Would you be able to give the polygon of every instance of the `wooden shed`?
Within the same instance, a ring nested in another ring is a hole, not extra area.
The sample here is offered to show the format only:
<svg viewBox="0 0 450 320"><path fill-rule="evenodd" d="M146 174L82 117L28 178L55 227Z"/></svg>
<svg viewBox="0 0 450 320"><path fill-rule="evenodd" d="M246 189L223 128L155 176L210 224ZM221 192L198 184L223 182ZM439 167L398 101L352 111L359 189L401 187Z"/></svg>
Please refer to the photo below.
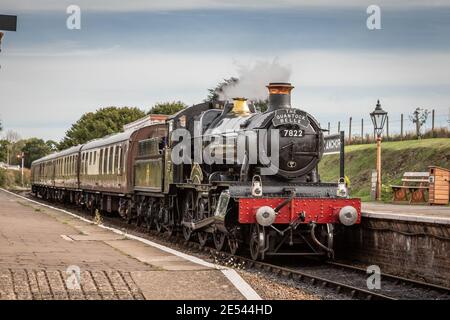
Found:
<svg viewBox="0 0 450 320"><path fill-rule="evenodd" d="M429 204L441 204L445 205L449 203L450 193L450 170L443 168L435 166L429 166Z"/></svg>

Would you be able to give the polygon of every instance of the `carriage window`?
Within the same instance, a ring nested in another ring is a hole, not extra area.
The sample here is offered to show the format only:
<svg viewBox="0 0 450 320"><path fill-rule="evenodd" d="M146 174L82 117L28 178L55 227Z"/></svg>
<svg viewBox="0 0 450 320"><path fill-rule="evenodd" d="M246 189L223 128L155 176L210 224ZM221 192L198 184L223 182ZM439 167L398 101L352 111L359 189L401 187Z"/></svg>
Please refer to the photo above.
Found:
<svg viewBox="0 0 450 320"><path fill-rule="evenodd" d="M126 161L125 157L126 157L127 146L126 144L121 147L120 165L120 169L121 173L125 172L125 167L124 167L126 163L124 162Z"/></svg>
<svg viewBox="0 0 450 320"><path fill-rule="evenodd" d="M160 153L160 145L161 139L159 138L150 138L152 139L148 139L139 141L138 148L138 156L142 157L143 156L159 155Z"/></svg>
<svg viewBox="0 0 450 320"><path fill-rule="evenodd" d="M106 174L108 173L107 170L108 153L108 148L105 148L104 151L104 156L103 169L103 173Z"/></svg>
<svg viewBox="0 0 450 320"><path fill-rule="evenodd" d="M89 157L89 165L92 165L92 152L87 153L89 154L88 159Z"/></svg>
<svg viewBox="0 0 450 320"><path fill-rule="evenodd" d="M115 146L114 161L114 169L113 169L115 173L118 173L119 155L119 146Z"/></svg>
<svg viewBox="0 0 450 320"><path fill-rule="evenodd" d="M103 149L100 149L99 160L99 174L102 174L103 157Z"/></svg>
<svg viewBox="0 0 450 320"><path fill-rule="evenodd" d="M93 154L94 154L93 161L94 166L96 162L96 159L97 151L94 151Z"/></svg>
<svg viewBox="0 0 450 320"><path fill-rule="evenodd" d="M112 173L113 165L113 147L110 147L109 150L109 160L108 173Z"/></svg>
<svg viewBox="0 0 450 320"><path fill-rule="evenodd" d="M117 167L118 165L118 174L120 175L122 172L122 167L121 169L122 163L122 146L118 146L119 152L119 157L118 162L119 160Z"/></svg>

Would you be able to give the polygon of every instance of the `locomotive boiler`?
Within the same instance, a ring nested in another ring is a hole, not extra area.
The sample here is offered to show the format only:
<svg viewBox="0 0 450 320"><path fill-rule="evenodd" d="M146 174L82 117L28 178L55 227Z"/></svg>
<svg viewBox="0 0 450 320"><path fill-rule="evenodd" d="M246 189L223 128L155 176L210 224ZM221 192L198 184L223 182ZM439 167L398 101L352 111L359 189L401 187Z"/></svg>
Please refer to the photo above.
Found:
<svg viewBox="0 0 450 320"><path fill-rule="evenodd" d="M325 136L317 120L308 112L291 106L292 85L288 83L270 83L267 87L269 92L268 109L260 112L244 98L237 98L230 102L208 102L191 106L169 117L162 123L141 122L137 127L128 126L125 132L93 141L81 146L37 160L32 164L32 177L33 191L39 196L60 201L75 202L93 211L116 212L128 221L171 234L181 232L186 240L195 239L203 246L210 242L219 250L228 250L234 254L239 250L248 251L254 260L276 255L312 255L333 258L333 239L336 225L347 227L360 222L360 199L349 198L344 181L328 183L321 181L317 166L329 145L342 146L344 142L339 137ZM65 178L66 156L71 157L71 188L59 181ZM339 148L342 160L344 148ZM59 183L55 184L55 171ZM77 185L73 186L75 176Z"/></svg>

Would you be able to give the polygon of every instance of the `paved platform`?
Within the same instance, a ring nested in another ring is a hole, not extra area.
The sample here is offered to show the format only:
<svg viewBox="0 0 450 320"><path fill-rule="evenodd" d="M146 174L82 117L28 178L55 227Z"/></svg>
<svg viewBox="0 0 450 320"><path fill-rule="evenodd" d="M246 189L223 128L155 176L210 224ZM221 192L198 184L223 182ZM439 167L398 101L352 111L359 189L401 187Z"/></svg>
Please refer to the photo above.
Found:
<svg viewBox="0 0 450 320"><path fill-rule="evenodd" d="M182 254L176 254L170 249L149 245L138 239L130 239L128 235L103 228L60 211L39 205L0 190L0 299L220 299L245 299L242 289L237 283L250 291L250 296L258 296L233 270L221 270L208 263L187 258Z"/></svg>
<svg viewBox="0 0 450 320"><path fill-rule="evenodd" d="M368 202L366 203L362 203L362 216L365 217L386 219L399 220L444 224L450 224L450 207L448 206L413 205L377 203L373 202Z"/></svg>

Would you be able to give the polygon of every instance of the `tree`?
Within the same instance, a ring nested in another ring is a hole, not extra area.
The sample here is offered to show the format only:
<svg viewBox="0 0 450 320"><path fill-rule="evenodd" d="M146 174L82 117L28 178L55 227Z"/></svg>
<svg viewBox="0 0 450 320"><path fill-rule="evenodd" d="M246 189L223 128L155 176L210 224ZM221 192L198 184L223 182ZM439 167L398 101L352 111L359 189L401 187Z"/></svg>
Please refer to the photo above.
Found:
<svg viewBox="0 0 450 320"><path fill-rule="evenodd" d="M23 146L22 151L24 154L24 166L29 168L30 167L32 162L51 153L52 151L51 147L47 144L44 140L36 138L31 138L25 141L25 145Z"/></svg>
<svg viewBox="0 0 450 320"><path fill-rule="evenodd" d="M10 145L10 143L5 139L1 140L0 141L0 162L4 162L7 163L8 161L7 157L8 155L8 149Z"/></svg>
<svg viewBox="0 0 450 320"><path fill-rule="evenodd" d="M216 87L208 89L208 94L205 100L203 101L208 102L216 102L222 99L221 95L223 92L225 87L232 85L236 85L238 83L239 79L234 77L230 77L232 78L225 79L216 85Z"/></svg>
<svg viewBox="0 0 450 320"><path fill-rule="evenodd" d="M16 145L20 140L20 136L17 132L10 130L8 130L5 135L5 140L9 143L5 144L6 150L6 163L10 164L17 163L16 159L13 155L21 149L18 149Z"/></svg>
<svg viewBox="0 0 450 320"><path fill-rule="evenodd" d="M159 114L170 115L174 114L187 107L188 106L184 103L180 101L173 101L171 102L157 103L151 108L147 114Z"/></svg>
<svg viewBox="0 0 450 320"><path fill-rule="evenodd" d="M139 119L145 116L145 113L140 109L133 107L107 107L99 109L95 112L90 112L83 115L66 133L66 135L58 146L60 150L76 145L85 143L93 139L100 138L113 133L121 132L123 129L123 125Z"/></svg>
<svg viewBox="0 0 450 320"><path fill-rule="evenodd" d="M26 140L24 140L22 139L10 144L9 149L9 164L14 165L19 165L21 164L21 160L19 156L21 155L23 147L25 146Z"/></svg>
<svg viewBox="0 0 450 320"><path fill-rule="evenodd" d="M12 130L8 130L5 135L5 139L11 143L11 144L15 143L21 139L20 135L16 132Z"/></svg>
<svg viewBox="0 0 450 320"><path fill-rule="evenodd" d="M268 99L264 99L266 100L258 100L254 102L254 105L257 110L261 112L265 112L268 108Z"/></svg>
<svg viewBox="0 0 450 320"><path fill-rule="evenodd" d="M416 126L416 133L418 140L421 136L421 131L422 127L426 122L429 114L430 114L429 110L417 107L413 113L413 114L409 116L410 121L412 121Z"/></svg>
<svg viewBox="0 0 450 320"><path fill-rule="evenodd" d="M58 149L58 143L56 141L52 140L48 140L45 142L48 147L49 147L51 151L57 151Z"/></svg>
<svg viewBox="0 0 450 320"><path fill-rule="evenodd" d="M216 102L224 99L225 98L221 95L224 93L224 89L228 86L235 86L239 82L239 78L232 77L228 79L224 79L223 81L216 85L216 87L208 89L208 93L207 98L203 101L208 102ZM268 99L264 99L266 100L256 100L252 101L257 111L264 112L267 110L268 106Z"/></svg>

